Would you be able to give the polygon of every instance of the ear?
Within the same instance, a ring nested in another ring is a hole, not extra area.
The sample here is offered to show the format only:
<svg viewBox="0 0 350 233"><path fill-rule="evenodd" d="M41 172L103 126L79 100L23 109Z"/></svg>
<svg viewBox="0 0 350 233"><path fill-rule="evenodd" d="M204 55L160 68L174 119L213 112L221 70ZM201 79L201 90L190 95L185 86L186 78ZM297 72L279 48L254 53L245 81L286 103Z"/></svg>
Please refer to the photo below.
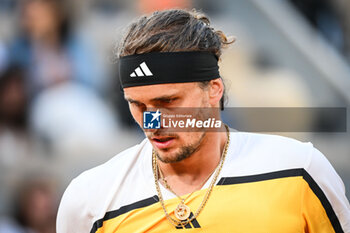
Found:
<svg viewBox="0 0 350 233"><path fill-rule="evenodd" d="M218 79L211 80L209 84L209 102L212 107L220 107L220 101L223 95L224 90L224 86L223 82L221 78L216 78Z"/></svg>

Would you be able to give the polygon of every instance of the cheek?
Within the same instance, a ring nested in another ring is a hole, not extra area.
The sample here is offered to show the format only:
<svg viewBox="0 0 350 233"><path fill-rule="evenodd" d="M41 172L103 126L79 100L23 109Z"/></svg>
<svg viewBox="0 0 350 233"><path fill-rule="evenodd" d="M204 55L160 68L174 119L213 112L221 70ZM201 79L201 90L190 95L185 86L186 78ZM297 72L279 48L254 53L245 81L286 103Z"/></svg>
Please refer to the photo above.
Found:
<svg viewBox="0 0 350 233"><path fill-rule="evenodd" d="M190 144L194 141L196 141L196 135L197 137L196 133L192 132L179 132L181 133L177 133L178 138L178 142L181 144L186 145Z"/></svg>
<svg viewBox="0 0 350 233"><path fill-rule="evenodd" d="M209 105L208 91L207 90L203 90L198 87L197 89L193 89L192 93L188 99L187 97L188 105L188 106L197 107L208 107Z"/></svg>
<svg viewBox="0 0 350 233"><path fill-rule="evenodd" d="M200 139L202 136L203 132L188 132L186 133L181 134L183 135L179 135L180 141L183 145L190 145L197 144Z"/></svg>

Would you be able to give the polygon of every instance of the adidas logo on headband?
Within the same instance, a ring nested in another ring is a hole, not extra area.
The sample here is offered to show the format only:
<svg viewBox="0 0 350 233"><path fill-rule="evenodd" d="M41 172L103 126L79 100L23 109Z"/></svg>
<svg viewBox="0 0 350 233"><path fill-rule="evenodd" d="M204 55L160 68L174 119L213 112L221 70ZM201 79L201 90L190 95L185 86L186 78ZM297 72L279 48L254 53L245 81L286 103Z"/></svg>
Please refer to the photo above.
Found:
<svg viewBox="0 0 350 233"><path fill-rule="evenodd" d="M220 78L218 63L218 59L214 53L207 51L187 51L183 52L153 52L141 54L136 54L120 57L118 64L119 71L118 74L122 88L138 86L172 83L179 83L196 82L209 81L215 79Z"/></svg>
<svg viewBox="0 0 350 233"><path fill-rule="evenodd" d="M130 75L130 77L136 77L149 76L153 76L153 75L149 68L148 67L145 62L142 62Z"/></svg>

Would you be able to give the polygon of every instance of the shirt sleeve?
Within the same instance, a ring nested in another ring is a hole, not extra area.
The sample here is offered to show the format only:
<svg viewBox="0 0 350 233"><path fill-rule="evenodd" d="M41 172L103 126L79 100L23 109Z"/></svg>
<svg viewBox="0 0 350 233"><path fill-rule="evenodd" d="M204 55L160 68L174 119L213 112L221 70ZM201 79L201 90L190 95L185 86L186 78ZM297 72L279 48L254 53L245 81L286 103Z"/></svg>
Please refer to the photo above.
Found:
<svg viewBox="0 0 350 233"><path fill-rule="evenodd" d="M59 233L90 232L91 226L92 226L90 216L91 216L88 212L88 206L85 200L87 200L86 197L87 194L79 186L75 179L68 185L68 187L64 193L59 206L56 224L56 232Z"/></svg>
<svg viewBox="0 0 350 233"><path fill-rule="evenodd" d="M315 233L323 232L350 233L350 209L349 202L345 195L345 188L341 179L327 159L321 152L314 148L313 148L310 160L305 169L306 171L304 179L307 183L307 187L303 189L303 200L302 211L305 221L306 232Z"/></svg>

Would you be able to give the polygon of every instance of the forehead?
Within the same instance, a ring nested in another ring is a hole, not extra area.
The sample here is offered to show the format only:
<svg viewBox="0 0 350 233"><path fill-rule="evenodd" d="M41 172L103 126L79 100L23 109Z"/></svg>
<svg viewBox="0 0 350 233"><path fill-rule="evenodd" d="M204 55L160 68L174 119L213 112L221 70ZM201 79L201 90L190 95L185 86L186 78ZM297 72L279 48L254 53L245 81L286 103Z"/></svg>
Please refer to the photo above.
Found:
<svg viewBox="0 0 350 233"><path fill-rule="evenodd" d="M176 95L181 96L188 95L196 91L197 89L197 91L201 90L197 82L191 82L189 83L180 83L162 84L139 86L124 88L124 92L125 98L133 99L135 100L144 99L142 100L152 99L164 96L171 96Z"/></svg>

